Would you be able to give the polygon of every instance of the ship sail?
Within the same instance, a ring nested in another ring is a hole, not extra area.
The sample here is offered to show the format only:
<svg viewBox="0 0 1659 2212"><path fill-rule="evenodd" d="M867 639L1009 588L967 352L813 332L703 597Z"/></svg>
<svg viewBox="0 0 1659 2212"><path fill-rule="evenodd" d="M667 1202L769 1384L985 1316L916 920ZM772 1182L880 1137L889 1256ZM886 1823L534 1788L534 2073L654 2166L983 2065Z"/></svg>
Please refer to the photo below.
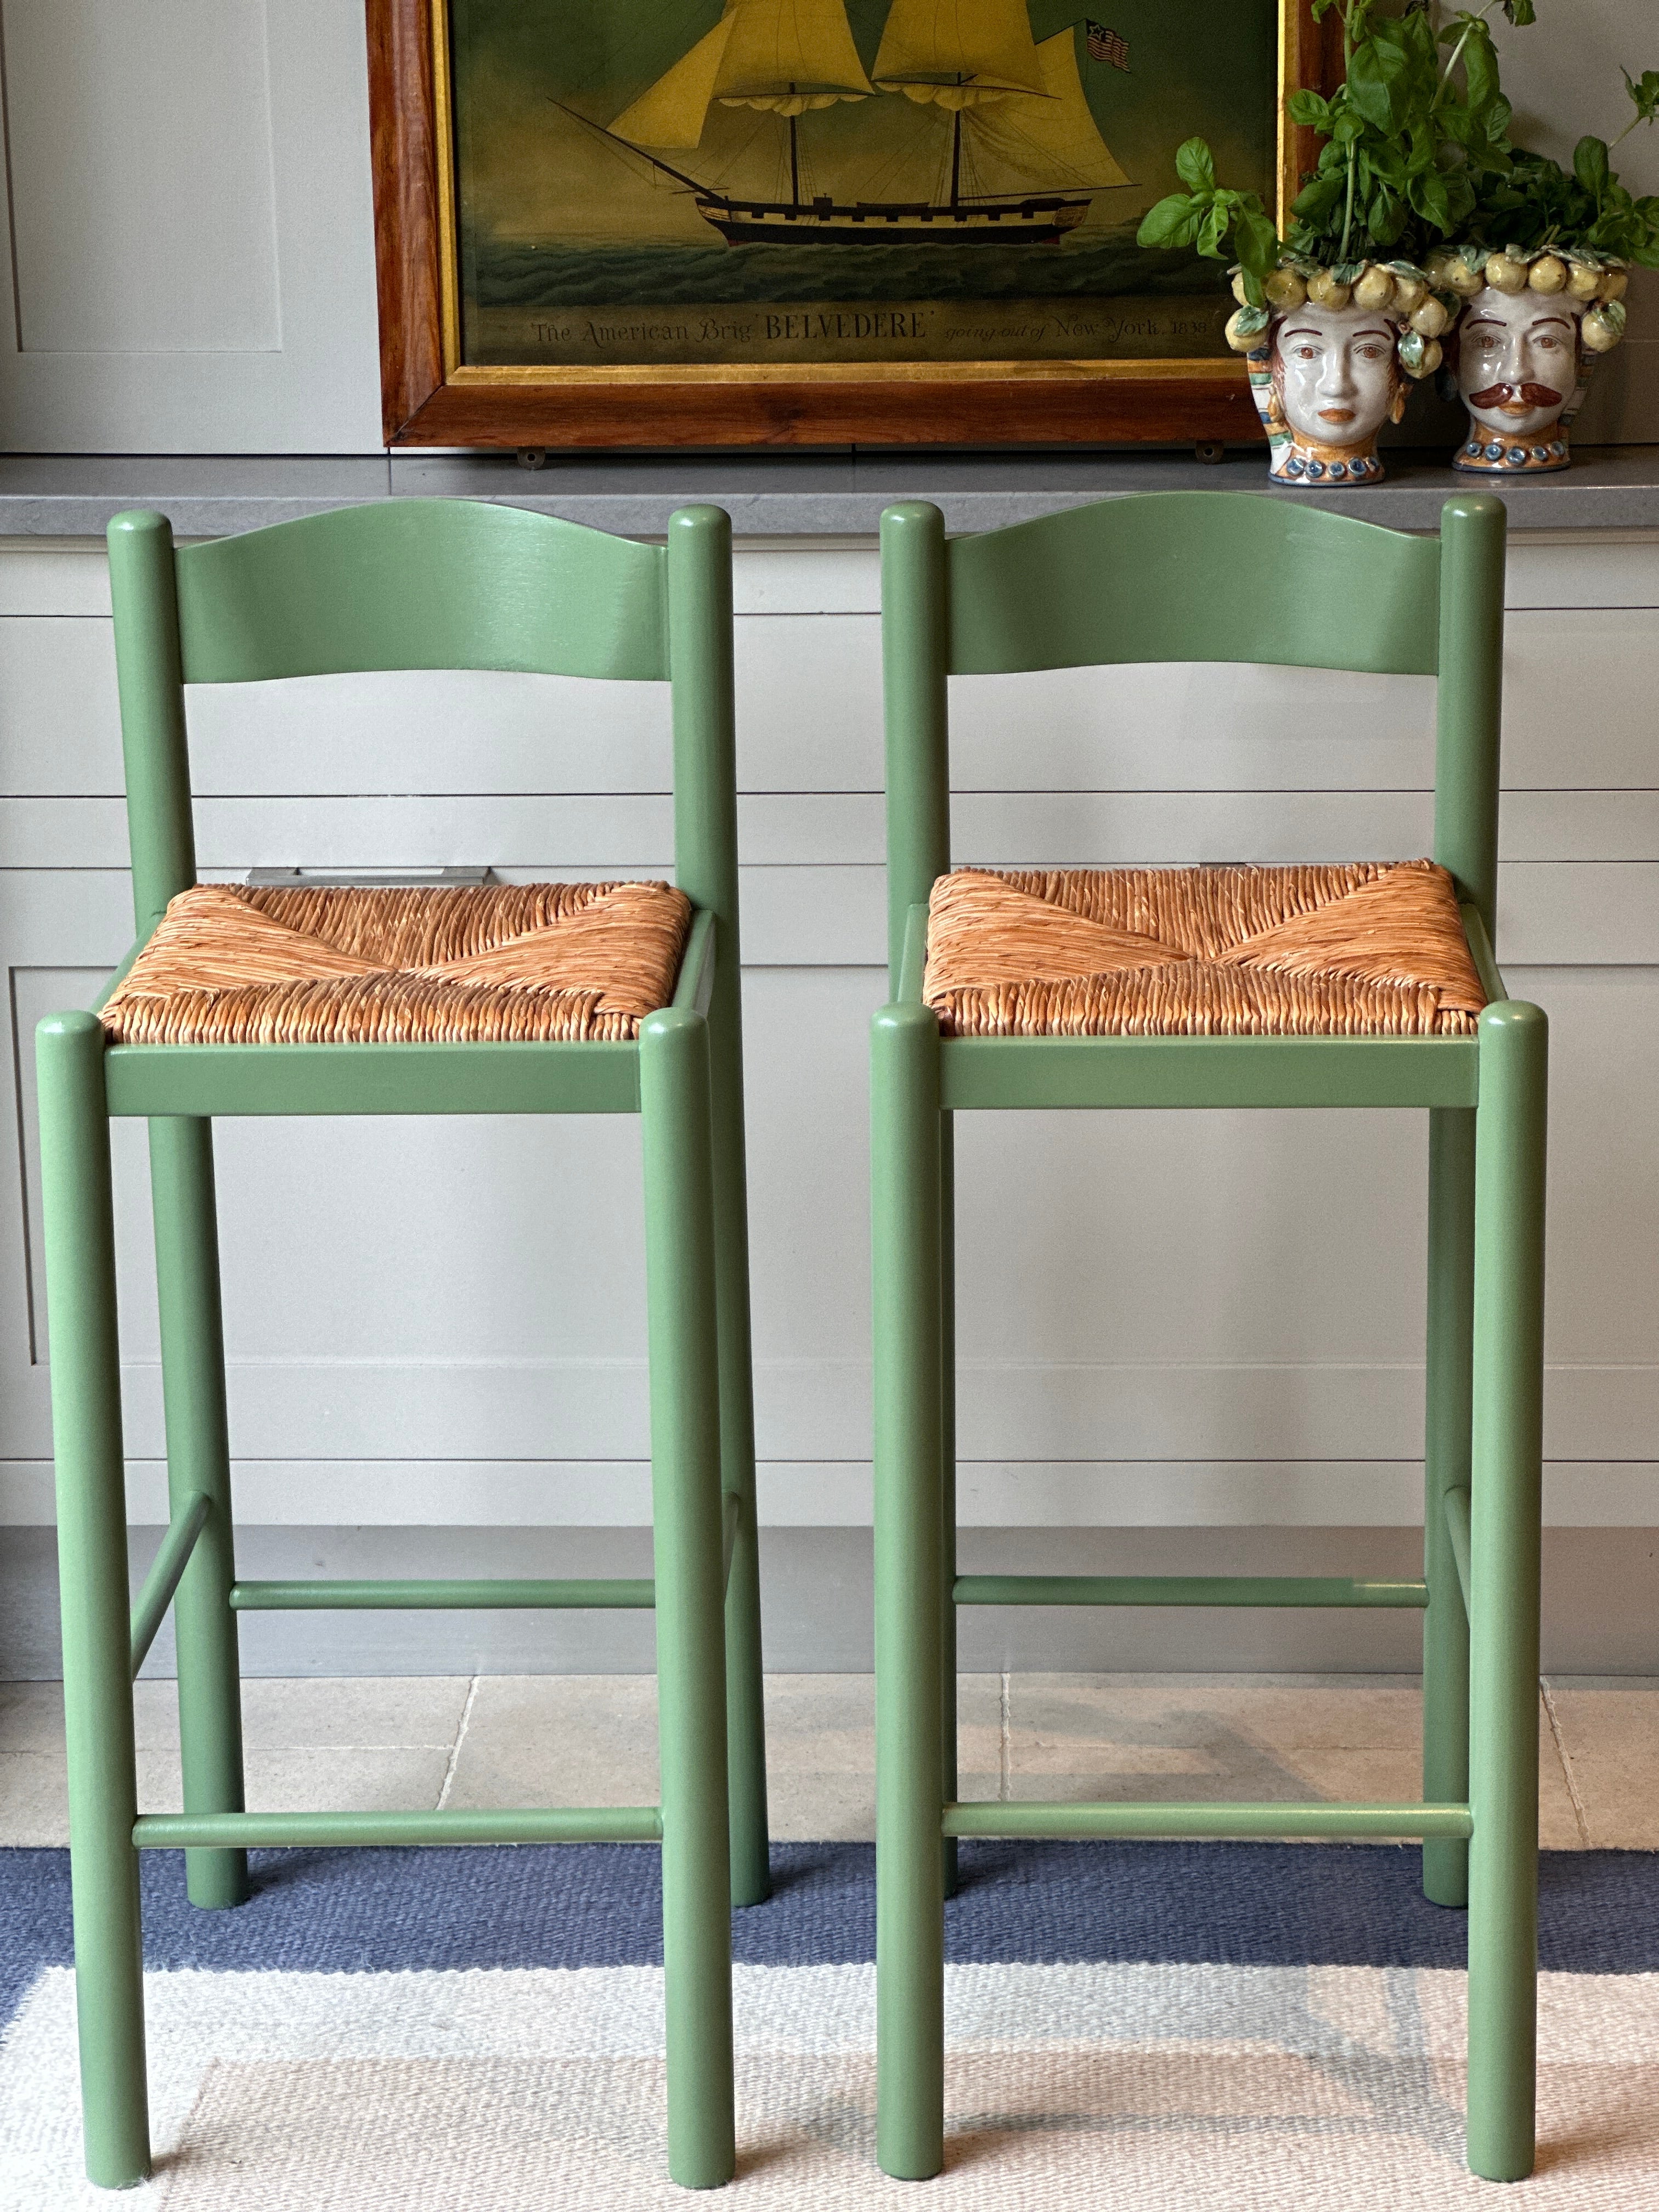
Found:
<svg viewBox="0 0 1659 2212"><path fill-rule="evenodd" d="M872 74L879 90L901 92L914 101L963 112L1014 93L1045 98L1048 88L1031 31L1026 0L896 0L884 27Z"/></svg>
<svg viewBox="0 0 1659 2212"><path fill-rule="evenodd" d="M980 102L963 112L963 198L997 197L1053 187L1105 189L1130 182L1100 134L1084 90L1077 63L1073 30L1068 27L1036 46L1047 98L1013 95Z"/></svg>
<svg viewBox="0 0 1659 2212"><path fill-rule="evenodd" d="M733 9L729 5L726 15L664 75L610 124L611 132L633 144L665 149L692 149L700 143L733 21Z"/></svg>
<svg viewBox="0 0 1659 2212"><path fill-rule="evenodd" d="M847 19L844 0L729 0L722 20L609 126L612 133L633 144L660 148L692 148L700 144L711 105L768 110L790 116L870 95L873 88L863 71Z"/></svg>
<svg viewBox="0 0 1659 2212"><path fill-rule="evenodd" d="M731 10L731 31L716 82L715 96L726 106L744 106L791 115L869 95L873 89L862 68L848 24L844 0L737 0Z"/></svg>

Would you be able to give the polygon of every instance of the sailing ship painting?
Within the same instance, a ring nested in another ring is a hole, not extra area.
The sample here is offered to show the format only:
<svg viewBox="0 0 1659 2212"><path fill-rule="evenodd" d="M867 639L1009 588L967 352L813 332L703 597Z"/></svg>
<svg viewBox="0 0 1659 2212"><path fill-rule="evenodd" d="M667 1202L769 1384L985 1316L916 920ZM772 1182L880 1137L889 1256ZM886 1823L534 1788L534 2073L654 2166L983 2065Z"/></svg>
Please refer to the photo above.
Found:
<svg viewBox="0 0 1659 2212"><path fill-rule="evenodd" d="M610 125L605 135L634 149L691 191L698 213L732 246L781 241L1055 245L1090 215L1096 195L1132 185L1103 137L1082 86L1073 25L1036 43L1025 0L892 0L870 75L865 74L842 0L728 0L720 21ZM936 167L935 189L921 198L840 198L833 189L803 193L802 139L805 118L831 106L881 98L902 98L917 110L917 163ZM714 106L770 113L781 124L787 196L736 198L661 158L669 149L696 149Z"/></svg>
<svg viewBox="0 0 1659 2212"><path fill-rule="evenodd" d="M467 365L909 362L1219 355L1230 297L1216 264L1139 250L1133 234L1146 206L1175 186L1170 149L1202 131L1228 174L1272 194L1279 0L443 0L448 25L461 361Z"/></svg>

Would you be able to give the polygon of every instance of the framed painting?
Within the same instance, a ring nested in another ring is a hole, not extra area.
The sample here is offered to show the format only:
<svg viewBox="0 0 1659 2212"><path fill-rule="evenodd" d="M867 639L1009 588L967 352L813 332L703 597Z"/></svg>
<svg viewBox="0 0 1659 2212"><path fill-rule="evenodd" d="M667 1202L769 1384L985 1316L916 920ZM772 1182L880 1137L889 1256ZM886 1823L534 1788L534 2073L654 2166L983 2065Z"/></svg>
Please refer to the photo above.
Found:
<svg viewBox="0 0 1659 2212"><path fill-rule="evenodd" d="M368 0L385 429L387 444L562 448L1222 441L1260 437L1247 383L1221 335L1231 302L1219 264L1134 245L1141 214L1175 185L1175 147L1194 132L1208 137L1224 177L1283 210L1312 153L1282 120L1287 90L1323 82L1325 35L1300 0Z"/></svg>

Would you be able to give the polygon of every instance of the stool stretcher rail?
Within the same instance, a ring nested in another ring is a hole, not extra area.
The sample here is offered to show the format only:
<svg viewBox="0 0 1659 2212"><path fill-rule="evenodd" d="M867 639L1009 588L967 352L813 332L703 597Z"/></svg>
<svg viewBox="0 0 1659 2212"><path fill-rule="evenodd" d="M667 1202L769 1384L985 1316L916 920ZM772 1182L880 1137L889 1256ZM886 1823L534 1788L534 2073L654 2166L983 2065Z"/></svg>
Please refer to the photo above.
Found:
<svg viewBox="0 0 1659 2212"><path fill-rule="evenodd" d="M1367 1580L1337 1577L984 1575L957 1577L951 1589L957 1605L1000 1606L1091 1606L1425 1608L1429 1601L1425 1582Z"/></svg>
<svg viewBox="0 0 1659 2212"><path fill-rule="evenodd" d="M131 1838L137 1848L301 1848L555 1843L652 1843L662 1840L662 1814L657 1806L504 1808L410 1811L257 1813L140 1815Z"/></svg>
<svg viewBox="0 0 1659 2212"><path fill-rule="evenodd" d="M728 1590L732 1558L742 1518L741 1500L735 1495L727 1492L722 1498L722 1591Z"/></svg>
<svg viewBox="0 0 1659 2212"><path fill-rule="evenodd" d="M240 1582L230 1587L229 1603L235 1611L364 1609L632 1609L654 1607L654 1582L650 1578L551 1580L488 1578L474 1579L272 1581Z"/></svg>
<svg viewBox="0 0 1659 2212"><path fill-rule="evenodd" d="M176 1593L210 1510L211 1501L204 1492L194 1492L167 1528L131 1615L131 1674L136 1679Z"/></svg>
<svg viewBox="0 0 1659 2212"><path fill-rule="evenodd" d="M1352 1838L1468 1838L1473 1832L1473 1819L1468 1805L1412 1803L1151 1802L1093 1803L976 1802L949 1804L943 1809L942 1832L945 1838L1131 1838L1157 1839Z"/></svg>
<svg viewBox="0 0 1659 2212"><path fill-rule="evenodd" d="M1471 1575L1471 1493L1467 1488L1455 1487L1445 1492L1443 1503L1455 1569L1466 1611L1468 1607Z"/></svg>

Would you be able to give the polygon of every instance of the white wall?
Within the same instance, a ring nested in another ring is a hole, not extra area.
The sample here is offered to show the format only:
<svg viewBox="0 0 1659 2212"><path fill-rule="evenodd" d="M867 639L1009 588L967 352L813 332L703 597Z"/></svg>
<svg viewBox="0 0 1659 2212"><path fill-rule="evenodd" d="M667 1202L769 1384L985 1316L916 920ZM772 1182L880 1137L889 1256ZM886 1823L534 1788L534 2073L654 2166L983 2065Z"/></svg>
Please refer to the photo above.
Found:
<svg viewBox="0 0 1659 2212"><path fill-rule="evenodd" d="M0 228L0 298L14 307L0 314L0 449L39 452L362 453L379 446L379 389L362 0L6 0L0 22L11 222ZM1565 159L1583 131L1613 135L1627 112L1617 68L1659 65L1653 0L1553 0L1528 31L1498 30L1522 131ZM1583 439L1659 437L1659 283L1638 288L1635 335L1601 370L1580 432ZM1620 157L1634 189L1659 191L1659 132L1628 140Z"/></svg>
<svg viewBox="0 0 1659 2212"><path fill-rule="evenodd" d="M361 452L379 447L379 380L364 15L358 0L9 0L0 16L11 222L0 228L0 448L40 452Z"/></svg>

